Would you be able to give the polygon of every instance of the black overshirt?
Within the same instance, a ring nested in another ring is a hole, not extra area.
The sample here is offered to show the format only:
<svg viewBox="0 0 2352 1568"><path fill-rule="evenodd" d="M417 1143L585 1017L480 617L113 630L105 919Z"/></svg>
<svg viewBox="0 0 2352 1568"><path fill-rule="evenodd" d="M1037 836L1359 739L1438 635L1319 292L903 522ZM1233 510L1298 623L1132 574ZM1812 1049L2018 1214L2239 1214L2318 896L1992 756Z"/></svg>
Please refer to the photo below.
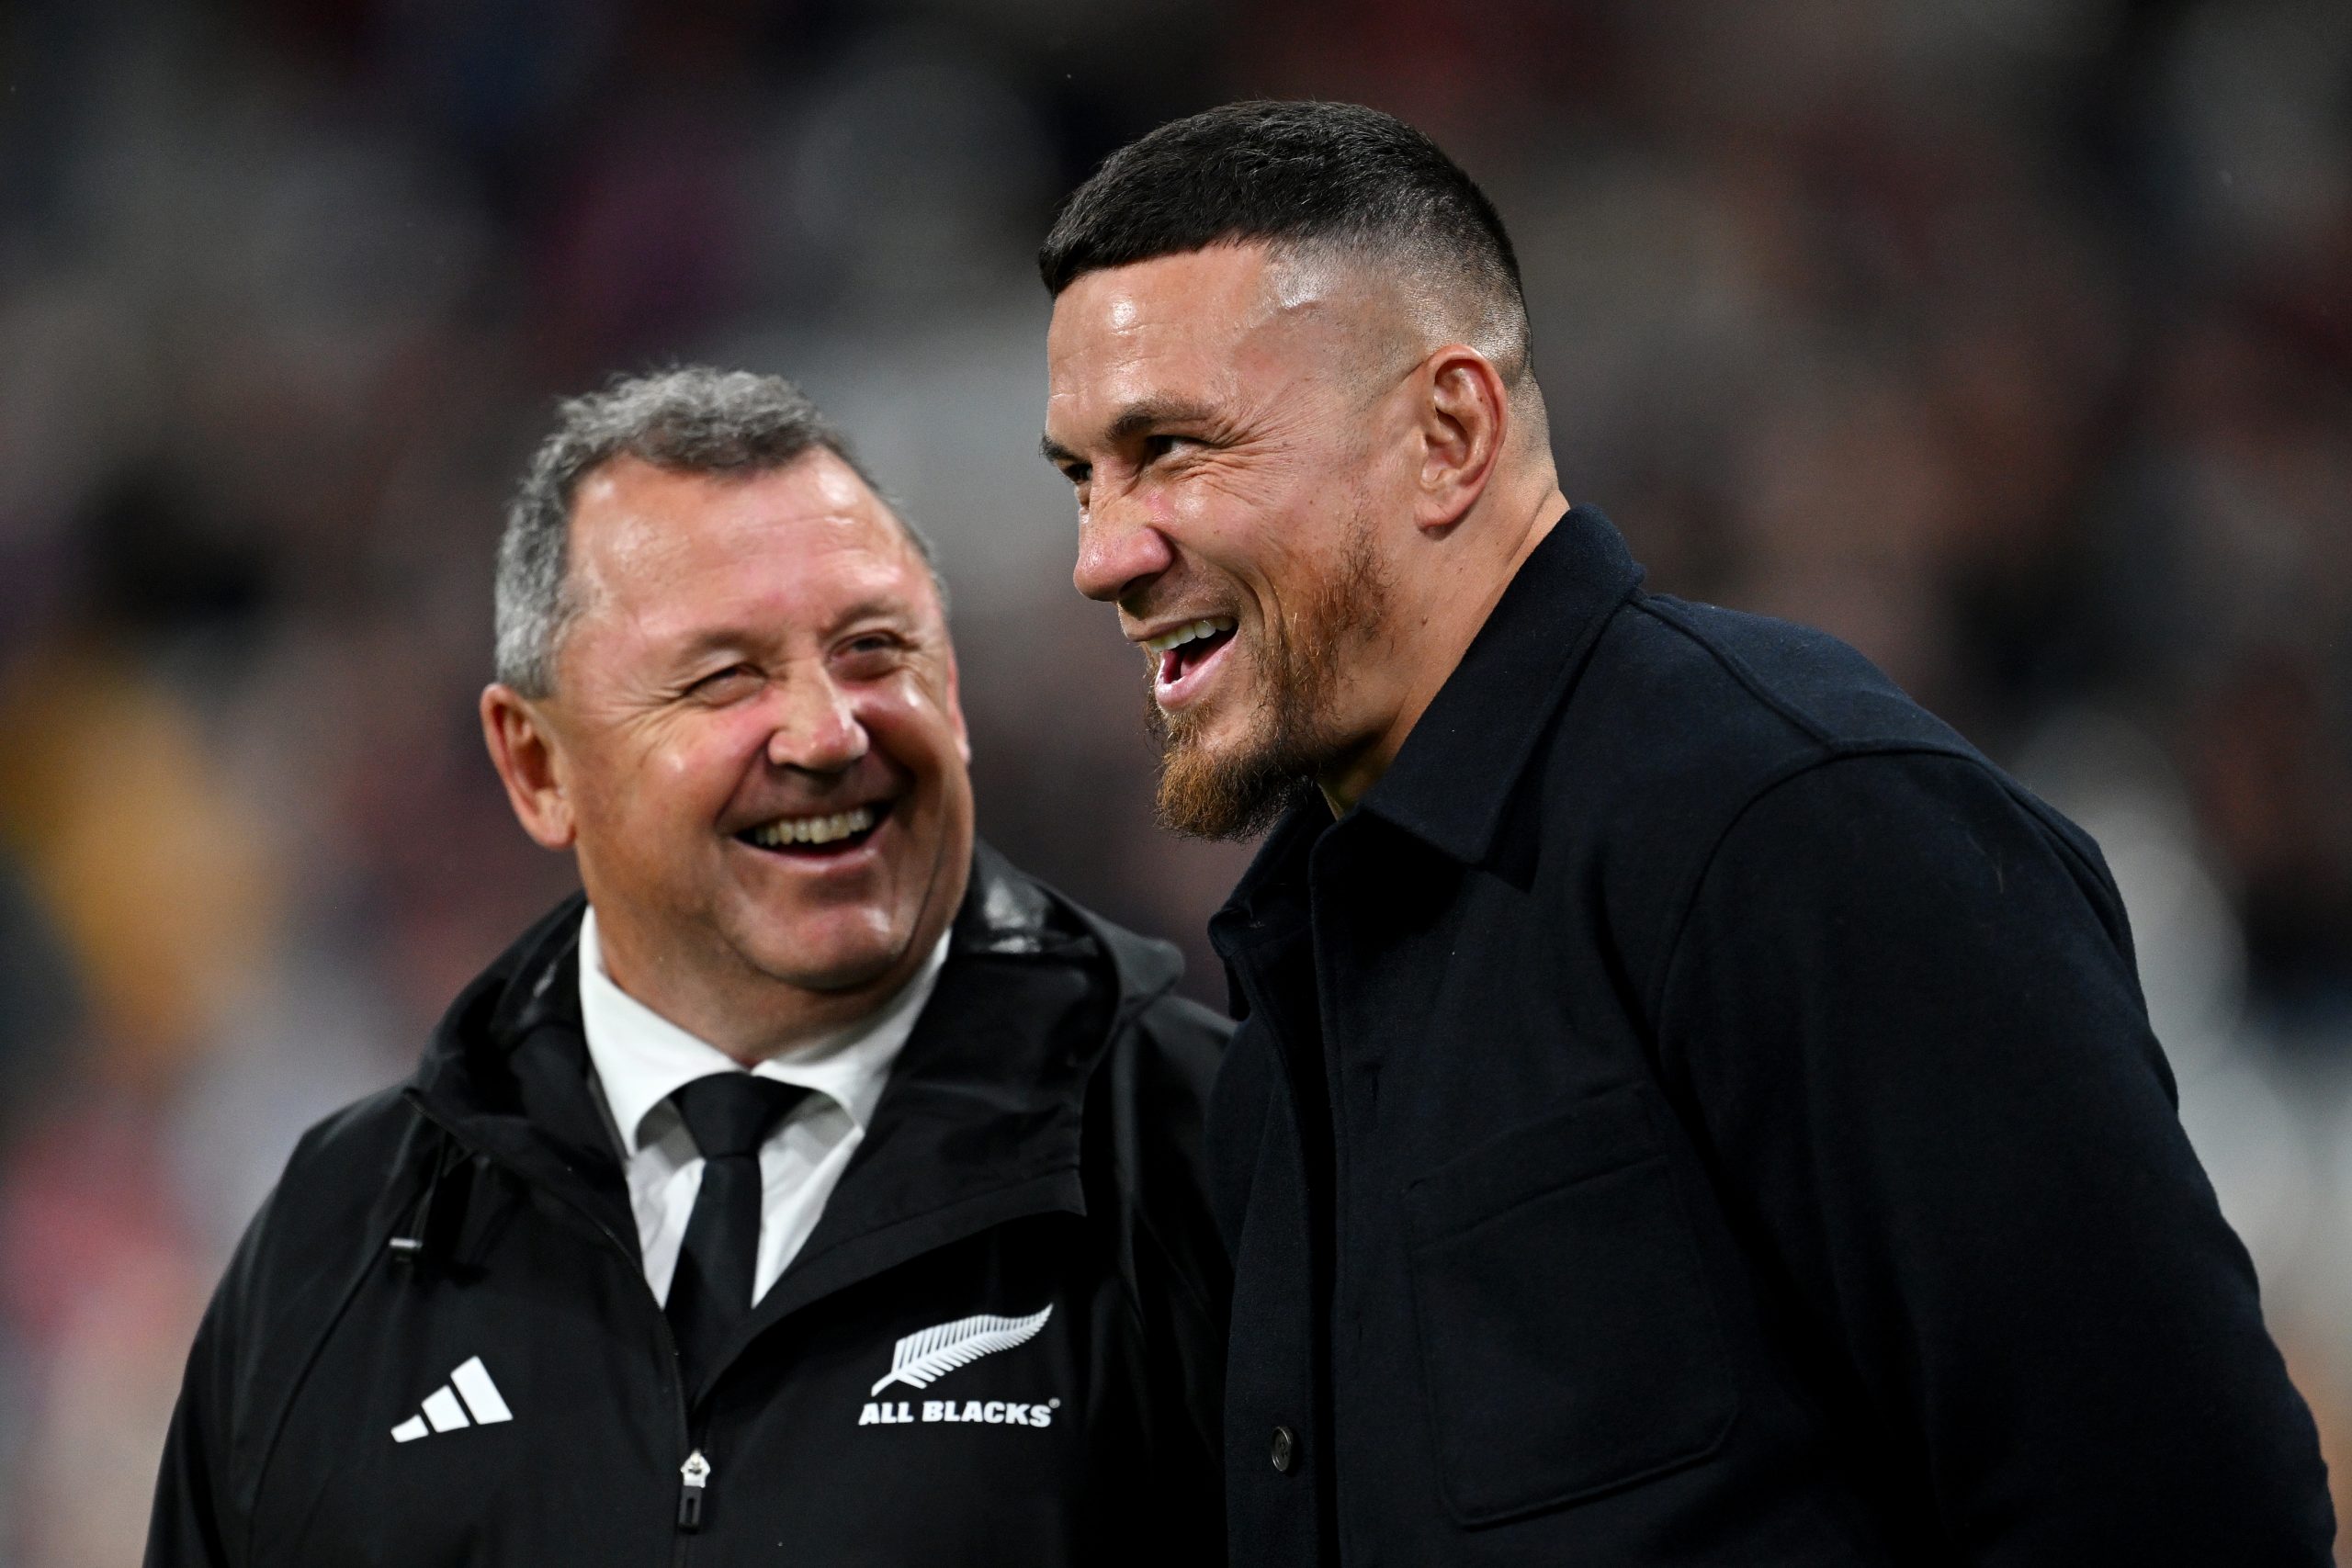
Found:
<svg viewBox="0 0 2352 1568"><path fill-rule="evenodd" d="M1212 929L1245 1021L1214 1092L1209 1135L1216 1200L1237 1272L1225 1428L1233 1562L1246 1565L1854 1565L2325 1564L2333 1524L2312 1426L2262 1325L2253 1273L2177 1122L2172 1078L2147 1026L2121 905L2095 846L1838 642L1798 627L1650 595L1611 525L1578 508L1537 547L1385 777L1341 821L1312 804L1282 823Z"/></svg>

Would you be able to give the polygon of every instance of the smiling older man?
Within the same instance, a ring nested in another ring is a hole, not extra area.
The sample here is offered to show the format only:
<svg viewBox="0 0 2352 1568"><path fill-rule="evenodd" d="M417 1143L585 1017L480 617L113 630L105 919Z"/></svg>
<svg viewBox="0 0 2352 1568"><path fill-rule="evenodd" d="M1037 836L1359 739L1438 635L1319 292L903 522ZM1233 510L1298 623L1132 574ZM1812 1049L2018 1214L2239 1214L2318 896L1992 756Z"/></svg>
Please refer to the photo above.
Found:
<svg viewBox="0 0 2352 1568"><path fill-rule="evenodd" d="M955 656L929 556L800 394L772 378L682 369L566 403L512 506L498 575L498 677L481 702L486 740L519 820L539 844L574 852L585 892L545 918L458 999L414 1077L312 1128L241 1248L198 1337L164 1462L147 1558L151 1564L709 1562L1053 1563L1214 1561L1222 1553L1216 1456L1224 1263L1204 1201L1198 1125L1225 1025L1173 995L1176 956L1051 894L976 843Z"/></svg>

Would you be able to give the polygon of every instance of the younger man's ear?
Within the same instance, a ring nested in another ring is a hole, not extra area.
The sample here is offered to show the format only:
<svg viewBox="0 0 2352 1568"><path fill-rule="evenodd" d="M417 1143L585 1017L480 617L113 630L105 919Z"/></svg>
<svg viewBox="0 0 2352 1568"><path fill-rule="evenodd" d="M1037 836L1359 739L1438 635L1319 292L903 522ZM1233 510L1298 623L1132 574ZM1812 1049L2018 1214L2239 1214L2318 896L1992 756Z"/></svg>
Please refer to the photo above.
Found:
<svg viewBox="0 0 2352 1568"><path fill-rule="evenodd" d="M1418 525L1427 533L1441 533L1457 524L1476 502L1493 476L1510 432L1511 412L1508 391L1491 361L1474 348L1457 344L1440 348L1423 365L1426 396L1421 412L1422 453Z"/></svg>
<svg viewBox="0 0 2352 1568"><path fill-rule="evenodd" d="M504 683L493 682L481 693L480 712L486 745L516 817L526 833L544 849L560 850L571 847L576 839L576 824L563 779L555 740L538 706Z"/></svg>

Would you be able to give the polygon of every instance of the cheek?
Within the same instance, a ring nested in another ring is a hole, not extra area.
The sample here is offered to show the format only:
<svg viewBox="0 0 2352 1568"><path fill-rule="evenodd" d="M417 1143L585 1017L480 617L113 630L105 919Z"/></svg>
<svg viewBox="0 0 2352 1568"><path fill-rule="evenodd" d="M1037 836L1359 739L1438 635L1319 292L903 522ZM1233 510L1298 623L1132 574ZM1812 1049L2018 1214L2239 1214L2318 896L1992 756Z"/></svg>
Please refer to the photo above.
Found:
<svg viewBox="0 0 2352 1568"><path fill-rule="evenodd" d="M1281 458L1261 457L1251 460L1206 460L1154 495L1170 516L1222 532L1259 525L1295 510L1311 488L1296 462Z"/></svg>
<svg viewBox="0 0 2352 1568"><path fill-rule="evenodd" d="M1362 509L1362 475L1342 469L1325 472L1288 461L1234 466L1204 471L1182 490L1184 536L1201 563L1232 577L1262 582L1278 592L1341 540Z"/></svg>
<svg viewBox="0 0 2352 1568"><path fill-rule="evenodd" d="M857 707L857 716L880 756L922 784L958 786L968 754L948 699L929 681L910 674L876 692Z"/></svg>
<svg viewBox="0 0 2352 1568"><path fill-rule="evenodd" d="M733 795L748 769L755 765L771 728L749 715L704 715L667 728L663 733L649 739L638 760L633 778L624 778L625 798L639 811L650 807L662 813L707 818Z"/></svg>

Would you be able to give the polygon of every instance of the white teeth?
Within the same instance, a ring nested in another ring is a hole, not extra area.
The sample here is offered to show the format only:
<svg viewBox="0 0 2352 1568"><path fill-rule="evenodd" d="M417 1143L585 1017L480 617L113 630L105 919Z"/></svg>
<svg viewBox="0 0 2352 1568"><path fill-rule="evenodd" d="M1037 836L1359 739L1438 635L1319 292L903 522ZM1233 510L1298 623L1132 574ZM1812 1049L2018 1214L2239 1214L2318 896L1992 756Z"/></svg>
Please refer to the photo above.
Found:
<svg viewBox="0 0 2352 1568"><path fill-rule="evenodd" d="M1178 626L1156 637L1144 640L1143 646L1155 654L1161 653L1193 640L1233 631L1237 624L1233 618L1221 616L1203 619Z"/></svg>
<svg viewBox="0 0 2352 1568"><path fill-rule="evenodd" d="M775 848L788 843L822 844L841 840L871 828L876 820L873 807L862 806L850 811L825 816L779 819L753 829L750 836L760 846Z"/></svg>

